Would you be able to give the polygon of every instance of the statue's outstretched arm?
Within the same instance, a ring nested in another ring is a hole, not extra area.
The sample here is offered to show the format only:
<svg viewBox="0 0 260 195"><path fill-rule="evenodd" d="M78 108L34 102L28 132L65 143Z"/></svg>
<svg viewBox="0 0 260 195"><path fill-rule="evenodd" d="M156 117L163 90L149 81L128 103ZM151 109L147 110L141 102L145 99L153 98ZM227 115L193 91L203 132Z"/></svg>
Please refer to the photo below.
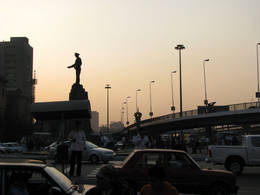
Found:
<svg viewBox="0 0 260 195"><path fill-rule="evenodd" d="M67 68L71 68L74 67L74 63L73 65L67 67Z"/></svg>

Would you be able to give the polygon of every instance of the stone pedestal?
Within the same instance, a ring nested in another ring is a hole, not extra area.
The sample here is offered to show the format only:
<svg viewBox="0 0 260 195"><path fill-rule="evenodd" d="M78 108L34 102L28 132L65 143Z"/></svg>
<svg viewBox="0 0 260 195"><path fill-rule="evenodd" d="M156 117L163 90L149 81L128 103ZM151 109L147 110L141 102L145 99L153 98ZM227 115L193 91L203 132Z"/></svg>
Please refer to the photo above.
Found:
<svg viewBox="0 0 260 195"><path fill-rule="evenodd" d="M69 96L69 100L87 100L88 98L88 91L87 93L81 84L76 84L75 82L72 86Z"/></svg>
<svg viewBox="0 0 260 195"><path fill-rule="evenodd" d="M90 122L91 116L91 109L90 102L88 98L88 92L86 91L85 90L81 84L74 83L72 86L69 96L69 101L85 100L89 102L89 112L88 116L85 117L87 118L82 118L74 119L71 121L69 126L72 128L73 128L75 121L76 120L80 120L82 124L82 127L85 131L88 136L92 131Z"/></svg>

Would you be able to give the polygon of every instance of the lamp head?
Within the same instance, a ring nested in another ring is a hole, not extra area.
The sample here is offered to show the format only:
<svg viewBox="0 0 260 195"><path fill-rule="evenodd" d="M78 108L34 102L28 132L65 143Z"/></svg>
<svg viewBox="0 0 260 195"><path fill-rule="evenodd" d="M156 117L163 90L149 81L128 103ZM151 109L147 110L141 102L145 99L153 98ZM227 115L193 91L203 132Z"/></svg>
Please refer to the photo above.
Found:
<svg viewBox="0 0 260 195"><path fill-rule="evenodd" d="M109 89L111 88L110 85L111 84L106 84L106 87L104 88Z"/></svg>
<svg viewBox="0 0 260 195"><path fill-rule="evenodd" d="M177 50L185 49L184 45L180 44L179 44L174 48Z"/></svg>
<svg viewBox="0 0 260 195"><path fill-rule="evenodd" d="M209 59L205 59L204 61L209 61Z"/></svg>

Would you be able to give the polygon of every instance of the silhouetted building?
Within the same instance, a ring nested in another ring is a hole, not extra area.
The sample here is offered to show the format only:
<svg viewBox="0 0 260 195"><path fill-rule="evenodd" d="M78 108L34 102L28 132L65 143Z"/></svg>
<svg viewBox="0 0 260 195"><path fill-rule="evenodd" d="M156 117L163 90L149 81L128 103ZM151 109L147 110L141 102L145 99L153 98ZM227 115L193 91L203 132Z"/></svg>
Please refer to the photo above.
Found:
<svg viewBox="0 0 260 195"><path fill-rule="evenodd" d="M90 102L87 100L77 100L75 101L65 101L45 102L41 102L33 103L31 107L31 111L33 116L36 120L37 131L44 132L49 131L53 137L58 138L62 138L67 139L70 130L75 129L75 121L81 121L80 128L85 131L86 135L90 135L92 131L89 126L89 120L91 117L91 111Z"/></svg>
<svg viewBox="0 0 260 195"><path fill-rule="evenodd" d="M24 37L11 37L9 42L4 41L0 43L0 68L3 72L4 79L6 80L5 86L6 100L6 105L5 116L6 126L7 130L5 134L6 137L11 137L16 138L13 136L19 137L27 133L31 129L32 123L30 111L30 107L33 99L33 81L32 77L33 67L33 48L29 44L28 38Z"/></svg>
<svg viewBox="0 0 260 195"><path fill-rule="evenodd" d="M99 132L99 113L96 111L92 111L91 114L91 127L94 133L95 132Z"/></svg>
<svg viewBox="0 0 260 195"><path fill-rule="evenodd" d="M116 132L120 131L124 128L124 124L120 121L116 122L112 121L110 124L110 132Z"/></svg>
<svg viewBox="0 0 260 195"><path fill-rule="evenodd" d="M3 76L0 75L0 138L2 134L5 129L5 123L4 116L6 104L5 91L5 84L6 82ZM0 72L1 74L1 69Z"/></svg>

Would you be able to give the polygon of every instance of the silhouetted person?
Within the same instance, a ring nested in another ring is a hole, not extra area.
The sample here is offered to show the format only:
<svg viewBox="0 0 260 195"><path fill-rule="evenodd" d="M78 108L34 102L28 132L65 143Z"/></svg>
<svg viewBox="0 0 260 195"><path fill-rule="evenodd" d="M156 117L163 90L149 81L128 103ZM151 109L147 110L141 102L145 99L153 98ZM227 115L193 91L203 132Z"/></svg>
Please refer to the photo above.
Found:
<svg viewBox="0 0 260 195"><path fill-rule="evenodd" d="M66 67L69 68L70 68L74 67L76 71L76 84L79 84L80 82L80 78L81 68L82 62L80 57L79 56L80 54L78 53L73 54L75 55L76 59L74 64L70 66Z"/></svg>
<svg viewBox="0 0 260 195"><path fill-rule="evenodd" d="M165 173L163 168L162 167L154 166L148 170L148 174L150 178L151 182L150 184L147 184L143 186L140 192L140 195L153 195L157 194L164 195L177 195L179 194L176 188L170 184L170 183L165 180Z"/></svg>
<svg viewBox="0 0 260 195"><path fill-rule="evenodd" d="M85 132L79 128L81 123L80 121L76 121L75 126L76 124L76 126L75 130L71 131L69 134L68 138L71 142L71 155L70 168L69 175L72 176L74 175L75 163L77 163L77 169L76 173L78 177L79 176L81 175L81 169L82 161L81 163L82 157L82 153L86 148L86 139Z"/></svg>

